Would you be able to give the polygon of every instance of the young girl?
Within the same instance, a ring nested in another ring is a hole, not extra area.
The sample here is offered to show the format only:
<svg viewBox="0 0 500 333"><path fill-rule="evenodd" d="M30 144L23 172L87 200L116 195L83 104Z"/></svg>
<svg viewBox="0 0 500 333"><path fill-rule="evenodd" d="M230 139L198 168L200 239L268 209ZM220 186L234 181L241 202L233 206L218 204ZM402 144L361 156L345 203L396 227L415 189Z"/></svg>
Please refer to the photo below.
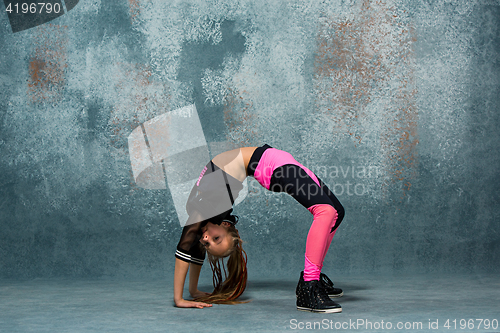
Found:
<svg viewBox="0 0 500 333"><path fill-rule="evenodd" d="M333 237L344 216L344 209L336 197L315 174L295 160L289 153L265 145L261 147L246 147L225 152L216 156L203 170L191 193L186 206L189 216L177 247L174 282L174 300L177 307L210 307L212 303L237 303L236 299L243 293L247 282L246 254L241 245L242 241L235 226L238 220L231 212L235 200L243 187L242 183L247 176L253 176L264 188L276 192L285 192L289 194L313 214L313 221L307 236L304 270L300 275L296 291L298 310L318 312L341 312L341 306L329 298L343 296L342 290L335 288L329 278L321 272L324 259ZM206 252L214 274L214 292L210 294L198 291L198 279ZM189 269L189 291L194 301L183 300L183 287ZM227 270L223 279L220 261L223 257L228 257Z"/></svg>

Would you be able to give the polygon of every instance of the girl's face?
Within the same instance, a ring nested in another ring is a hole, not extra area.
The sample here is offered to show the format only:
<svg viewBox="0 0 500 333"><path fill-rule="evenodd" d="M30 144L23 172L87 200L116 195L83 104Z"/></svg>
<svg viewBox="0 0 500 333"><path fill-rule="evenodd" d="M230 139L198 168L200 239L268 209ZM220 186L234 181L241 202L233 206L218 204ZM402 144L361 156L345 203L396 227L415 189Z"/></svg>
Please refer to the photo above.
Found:
<svg viewBox="0 0 500 333"><path fill-rule="evenodd" d="M223 222L219 225L208 222L206 226L201 229L202 235L200 241L205 247L207 251L211 254L215 256L222 256L230 247L230 236L227 231L226 227L229 226L229 222Z"/></svg>

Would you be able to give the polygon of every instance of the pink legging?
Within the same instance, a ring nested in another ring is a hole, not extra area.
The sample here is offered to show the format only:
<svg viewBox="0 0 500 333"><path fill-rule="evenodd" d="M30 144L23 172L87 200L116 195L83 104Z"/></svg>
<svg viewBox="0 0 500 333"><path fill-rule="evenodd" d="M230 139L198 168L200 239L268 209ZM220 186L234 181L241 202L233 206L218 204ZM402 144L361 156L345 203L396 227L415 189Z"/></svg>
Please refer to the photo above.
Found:
<svg viewBox="0 0 500 333"><path fill-rule="evenodd" d="M336 231L330 232L337 220L338 214L333 206L326 204L318 204L307 208L314 216L313 221L307 236L304 271L304 281L319 280L323 262Z"/></svg>
<svg viewBox="0 0 500 333"><path fill-rule="evenodd" d="M287 192L312 213L314 217L306 241L304 276L304 281L319 280L323 262L335 232L333 228L338 220L339 224L343 217L343 208L338 200L317 177L314 173L294 159L292 155L284 151L269 147L263 152L253 173L256 180L267 189L278 192ZM335 207L341 210L339 213Z"/></svg>

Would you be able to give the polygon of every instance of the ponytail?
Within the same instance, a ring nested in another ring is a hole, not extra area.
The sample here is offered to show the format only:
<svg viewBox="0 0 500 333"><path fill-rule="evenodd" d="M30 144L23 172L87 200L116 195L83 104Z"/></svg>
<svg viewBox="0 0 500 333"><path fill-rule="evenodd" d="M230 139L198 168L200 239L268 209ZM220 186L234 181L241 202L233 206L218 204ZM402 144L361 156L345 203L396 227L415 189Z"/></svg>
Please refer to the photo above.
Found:
<svg viewBox="0 0 500 333"><path fill-rule="evenodd" d="M213 274L213 280L214 290L210 295L197 298L194 300L208 303L223 304L228 304L247 303L243 301L237 301L237 298L245 291L248 276L247 269L247 256L242 247L242 241L237 230L234 226L237 222L237 217L230 215L226 222L232 223L228 228L228 232L232 238L233 243L231 248L221 256L214 256L207 252L208 258ZM224 265L224 258L228 256L227 265L227 271Z"/></svg>

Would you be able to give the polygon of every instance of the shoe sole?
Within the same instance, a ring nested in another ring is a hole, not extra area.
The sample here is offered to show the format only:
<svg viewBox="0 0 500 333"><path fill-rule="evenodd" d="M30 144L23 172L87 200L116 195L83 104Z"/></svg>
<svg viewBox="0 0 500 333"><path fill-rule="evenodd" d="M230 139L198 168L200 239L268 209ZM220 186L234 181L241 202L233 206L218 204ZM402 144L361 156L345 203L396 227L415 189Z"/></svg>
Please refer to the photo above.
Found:
<svg viewBox="0 0 500 333"><path fill-rule="evenodd" d="M297 306L297 310L302 311L308 312L327 313L338 313L342 312L342 308L324 309L314 309L310 308L302 307Z"/></svg>
<svg viewBox="0 0 500 333"><path fill-rule="evenodd" d="M338 298L343 296L343 292L339 294L329 294L328 296L331 298Z"/></svg>

